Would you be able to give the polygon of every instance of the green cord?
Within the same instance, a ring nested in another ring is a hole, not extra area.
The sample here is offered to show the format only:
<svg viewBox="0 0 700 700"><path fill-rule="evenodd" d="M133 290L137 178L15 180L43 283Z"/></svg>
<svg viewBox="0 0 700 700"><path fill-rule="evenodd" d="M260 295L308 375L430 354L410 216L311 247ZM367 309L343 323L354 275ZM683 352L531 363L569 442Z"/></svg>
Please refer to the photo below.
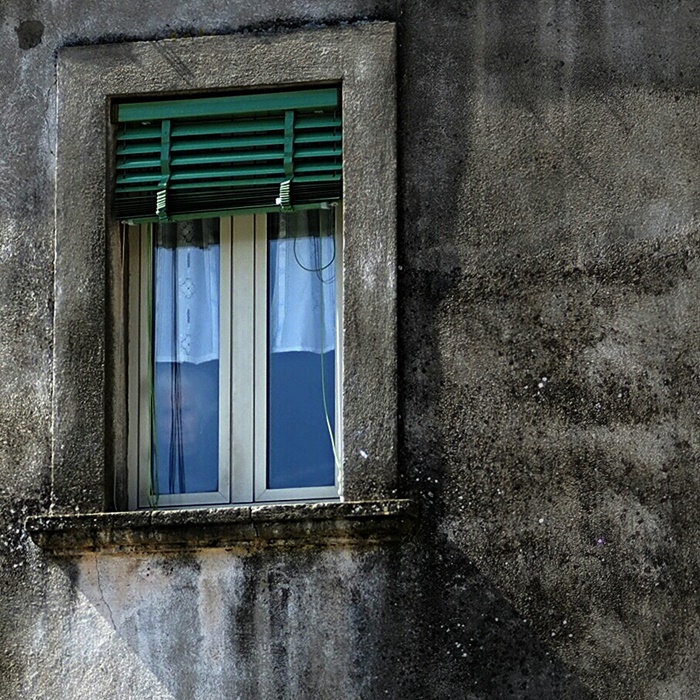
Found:
<svg viewBox="0 0 700 700"><path fill-rule="evenodd" d="M324 284L323 279L319 277L321 285L320 304L321 348L321 386L325 420L328 431L337 472L340 473L341 466L335 439L334 432L330 420L326 392L325 369L325 315L324 292ZM320 249L320 261L323 265L323 236L319 229ZM337 346L335 349L337 354Z"/></svg>

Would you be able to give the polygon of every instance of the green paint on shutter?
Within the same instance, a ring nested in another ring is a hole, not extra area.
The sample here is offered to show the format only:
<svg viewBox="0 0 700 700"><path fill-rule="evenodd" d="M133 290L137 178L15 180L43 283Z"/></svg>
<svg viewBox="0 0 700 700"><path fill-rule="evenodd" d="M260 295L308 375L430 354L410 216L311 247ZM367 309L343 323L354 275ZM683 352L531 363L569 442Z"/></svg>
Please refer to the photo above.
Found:
<svg viewBox="0 0 700 700"><path fill-rule="evenodd" d="M342 122L338 87L306 90L118 104L117 111L116 181L114 206L116 218L137 221L174 220L238 212L278 211L281 207L302 209L339 199L342 194Z"/></svg>

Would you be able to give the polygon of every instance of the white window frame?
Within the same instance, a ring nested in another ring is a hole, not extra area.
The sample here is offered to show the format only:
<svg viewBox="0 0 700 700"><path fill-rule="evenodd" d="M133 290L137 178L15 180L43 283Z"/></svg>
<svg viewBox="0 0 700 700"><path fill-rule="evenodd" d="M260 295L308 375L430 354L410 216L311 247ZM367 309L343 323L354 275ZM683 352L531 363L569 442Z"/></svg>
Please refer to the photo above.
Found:
<svg viewBox="0 0 700 700"><path fill-rule="evenodd" d="M256 503L322 501L338 500L340 496L342 453L342 307L342 206L335 208L335 237L337 254L334 263L336 285L335 392L335 422L334 429L335 483L331 486L272 489L267 486L267 441L268 260L267 214L244 214L220 218L221 285L220 290L219 429L219 492L207 493L161 494L154 503L149 495L149 470L151 443L150 386L152 380L148 348L150 318L148 286L151 282L152 240L148 224L128 227L130 257L128 286L129 318L129 423L130 505L131 509L238 505Z"/></svg>

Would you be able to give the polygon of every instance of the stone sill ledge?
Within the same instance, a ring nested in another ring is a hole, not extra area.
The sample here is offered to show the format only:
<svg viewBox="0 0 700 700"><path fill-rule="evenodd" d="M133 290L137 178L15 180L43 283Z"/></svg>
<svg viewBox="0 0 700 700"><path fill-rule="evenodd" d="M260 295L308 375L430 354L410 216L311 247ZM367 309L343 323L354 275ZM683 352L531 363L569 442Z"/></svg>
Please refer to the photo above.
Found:
<svg viewBox="0 0 700 700"><path fill-rule="evenodd" d="M26 520L26 529L35 543L49 553L60 556L77 555L89 552L122 553L144 551L182 551L209 548L243 549L249 551L254 548L273 545L310 546L341 544L362 545L401 541L412 531L417 514L414 505L410 500L394 500L323 503L283 504L102 513L28 516Z"/></svg>

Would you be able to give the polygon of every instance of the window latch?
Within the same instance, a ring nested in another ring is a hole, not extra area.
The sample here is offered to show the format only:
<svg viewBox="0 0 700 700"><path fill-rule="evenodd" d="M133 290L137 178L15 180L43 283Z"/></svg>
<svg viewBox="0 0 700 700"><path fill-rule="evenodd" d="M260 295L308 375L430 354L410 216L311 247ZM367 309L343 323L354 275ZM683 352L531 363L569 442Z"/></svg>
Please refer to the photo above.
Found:
<svg viewBox="0 0 700 700"><path fill-rule="evenodd" d="M291 178L280 183L279 195L276 199L276 204L281 207L281 211L292 211L293 209L291 201Z"/></svg>
<svg viewBox="0 0 700 700"><path fill-rule="evenodd" d="M166 222L168 218L167 209L167 189L164 188L157 191L156 196L156 214L160 222Z"/></svg>

